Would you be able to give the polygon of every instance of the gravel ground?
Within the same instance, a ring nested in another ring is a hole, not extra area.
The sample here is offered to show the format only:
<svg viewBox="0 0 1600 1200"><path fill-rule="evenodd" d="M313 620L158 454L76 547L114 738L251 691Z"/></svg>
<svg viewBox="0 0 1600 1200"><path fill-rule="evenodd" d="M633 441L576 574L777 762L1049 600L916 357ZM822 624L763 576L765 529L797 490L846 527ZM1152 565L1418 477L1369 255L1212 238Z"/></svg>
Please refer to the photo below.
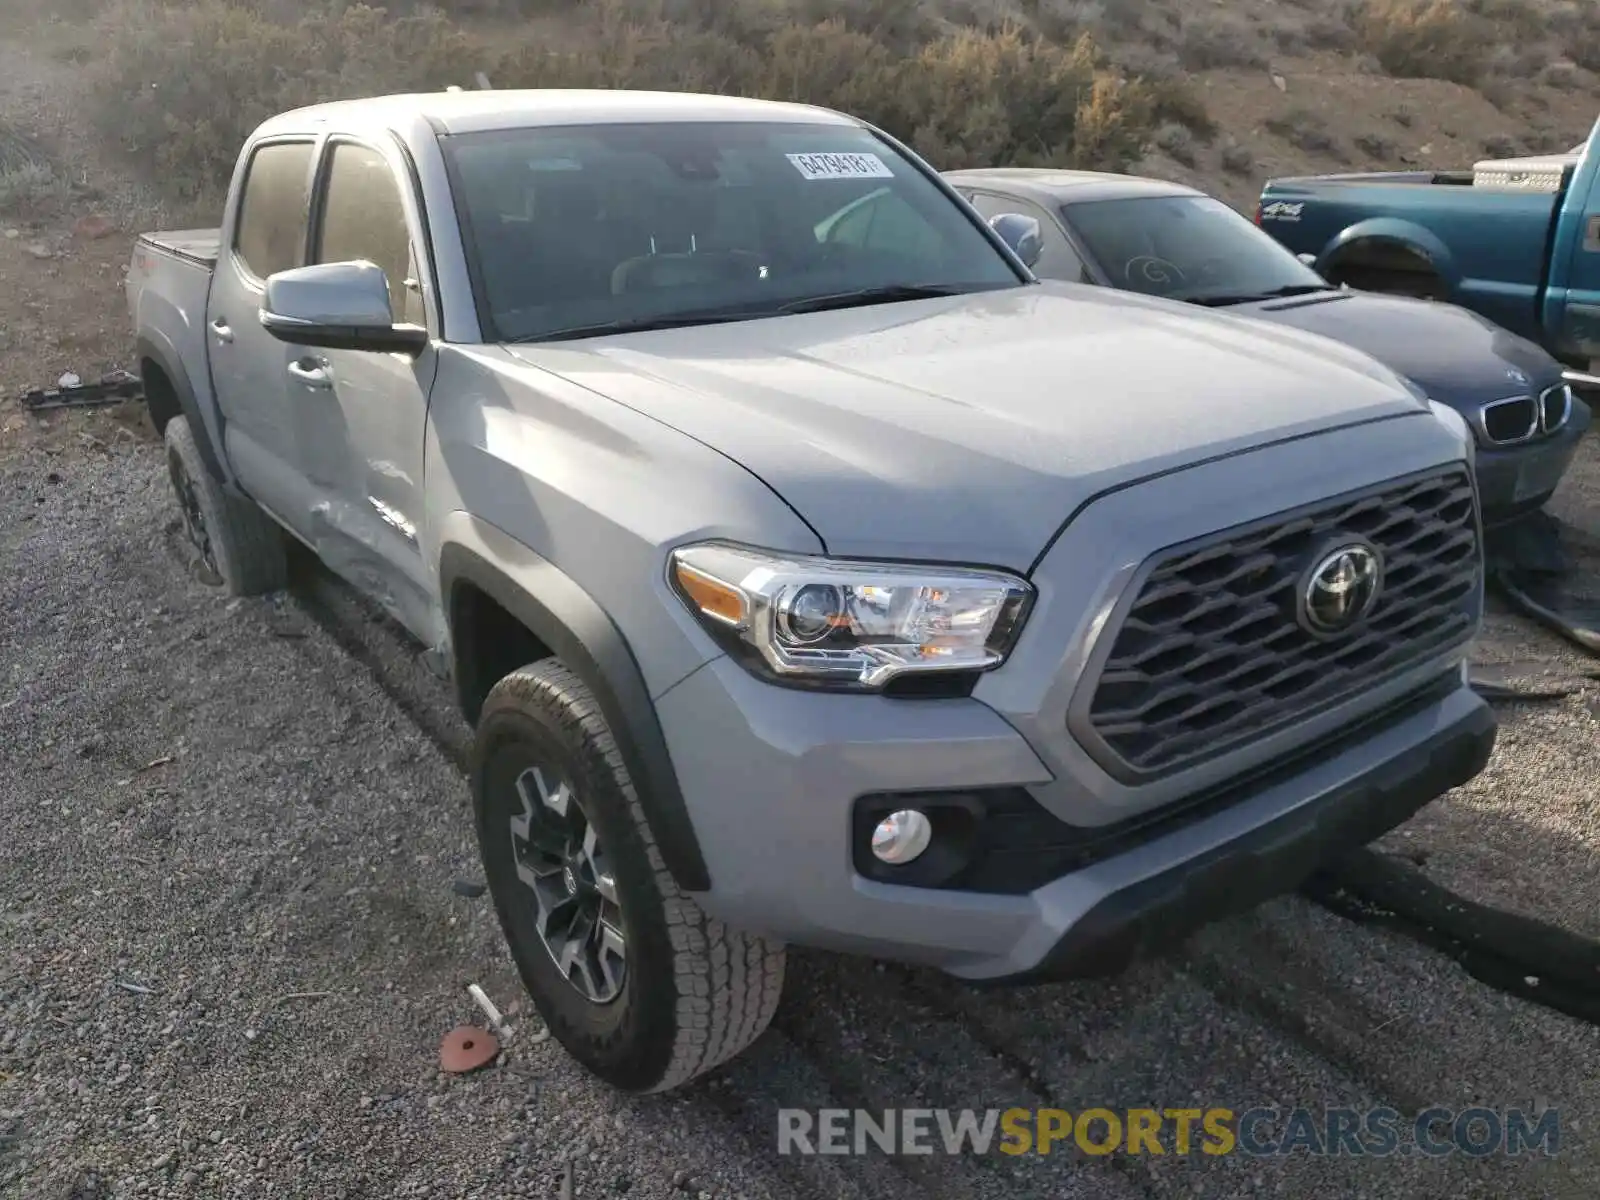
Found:
<svg viewBox="0 0 1600 1200"><path fill-rule="evenodd" d="M1497 753L1485 771L1444 804L1433 805L1379 844L1404 853L1438 883L1476 901L1544 920L1591 938L1600 938L1600 680L1600 661L1568 642L1518 617L1491 596L1491 612L1476 655L1482 660L1516 664L1534 682L1574 688L1564 699L1504 705ZM1566 550L1600 596L1600 430L1586 436L1563 484L1547 508L1564 523Z"/></svg>
<svg viewBox="0 0 1600 1200"><path fill-rule="evenodd" d="M1288 897L1200 934L1179 958L1143 966L1117 981L979 994L934 974L805 952L791 957L791 989L772 1033L715 1077L662 1099L621 1098L586 1077L535 1032L486 901L456 895L451 882L478 877L458 756L465 732L412 649L338 587L313 574L288 597L232 603L196 578L179 549L158 450L113 436L84 454L77 440L32 439L0 463L0 1195L23 1198L310 1196L852 1198L1286 1196L1309 1198L1592 1196L1600 1155L1589 1129L1600 1093L1600 1038L1594 1029L1481 987L1439 955ZM797 1158L775 1153L777 1107L1389 1106L1409 1113L1429 1105L1560 1106L1563 1138L1556 1158L1175 1157ZM520 1028L496 1066L468 1077L437 1071L438 1038L475 1014L463 987L476 980ZM1537 719L1511 711L1495 777L1508 788L1549 768Z"/></svg>

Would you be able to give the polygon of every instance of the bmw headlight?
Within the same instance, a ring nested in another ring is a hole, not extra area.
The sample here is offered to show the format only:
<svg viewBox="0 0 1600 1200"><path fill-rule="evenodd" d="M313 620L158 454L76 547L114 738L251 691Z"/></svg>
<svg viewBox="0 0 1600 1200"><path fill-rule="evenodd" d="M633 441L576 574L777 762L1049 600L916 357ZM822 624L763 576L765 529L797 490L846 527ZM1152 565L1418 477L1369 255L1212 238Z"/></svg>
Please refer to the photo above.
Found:
<svg viewBox="0 0 1600 1200"><path fill-rule="evenodd" d="M1027 581L1004 572L947 567L849 561L770 553L729 543L711 542L682 547L672 552L668 574L673 587L704 627L754 671L778 683L877 692L894 680L909 675L980 672L1001 665L1012 646L1034 593Z"/></svg>

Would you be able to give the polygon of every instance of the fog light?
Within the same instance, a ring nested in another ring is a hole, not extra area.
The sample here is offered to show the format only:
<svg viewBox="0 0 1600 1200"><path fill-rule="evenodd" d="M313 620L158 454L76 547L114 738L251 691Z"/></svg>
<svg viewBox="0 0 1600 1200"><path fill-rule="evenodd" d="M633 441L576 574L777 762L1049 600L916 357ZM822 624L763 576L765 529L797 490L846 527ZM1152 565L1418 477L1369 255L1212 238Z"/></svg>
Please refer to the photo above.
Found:
<svg viewBox="0 0 1600 1200"><path fill-rule="evenodd" d="M872 852L877 859L888 864L903 864L913 861L927 849L931 841L932 827L927 815L915 810L901 810L888 815L874 828L871 841Z"/></svg>

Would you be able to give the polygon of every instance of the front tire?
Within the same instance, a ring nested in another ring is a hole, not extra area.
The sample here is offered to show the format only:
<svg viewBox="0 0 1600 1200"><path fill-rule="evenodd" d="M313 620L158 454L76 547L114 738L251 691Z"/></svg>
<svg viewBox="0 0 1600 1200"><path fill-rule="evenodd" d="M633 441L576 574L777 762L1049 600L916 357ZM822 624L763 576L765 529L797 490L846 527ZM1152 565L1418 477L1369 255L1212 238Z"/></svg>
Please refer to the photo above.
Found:
<svg viewBox="0 0 1600 1200"><path fill-rule="evenodd" d="M734 1057L767 1029L782 993L785 947L710 919L676 886L659 853L616 743L589 689L563 664L551 658L516 671L495 686L484 703L475 745L472 780L477 831L488 885L518 970L540 1015L562 1047L596 1076L629 1093L659 1092L677 1087Z"/></svg>
<svg viewBox="0 0 1600 1200"><path fill-rule="evenodd" d="M287 583L287 558L281 529L250 499L228 494L206 466L186 417L176 416L168 421L164 434L170 480L177 501L185 535L209 572L234 596L249 596L279 590Z"/></svg>

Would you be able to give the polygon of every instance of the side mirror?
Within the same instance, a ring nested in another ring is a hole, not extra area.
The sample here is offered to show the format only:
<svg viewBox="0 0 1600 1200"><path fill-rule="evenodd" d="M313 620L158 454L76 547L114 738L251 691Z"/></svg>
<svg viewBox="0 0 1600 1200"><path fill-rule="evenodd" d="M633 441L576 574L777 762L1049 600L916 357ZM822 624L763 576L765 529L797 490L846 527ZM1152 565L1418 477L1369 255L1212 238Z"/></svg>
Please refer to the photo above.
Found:
<svg viewBox="0 0 1600 1200"><path fill-rule="evenodd" d="M1038 261L1043 249L1042 232L1039 222L1034 218L1018 213L1001 213L989 219L990 226L1031 270Z"/></svg>
<svg viewBox="0 0 1600 1200"><path fill-rule="evenodd" d="M1314 269L1317 263L1317 256L1310 253L1300 253L1295 256L1301 264Z"/></svg>
<svg viewBox="0 0 1600 1200"><path fill-rule="evenodd" d="M261 325L278 340L298 346L418 355L430 342L426 328L395 324L387 281L381 268L367 261L314 264L273 274L267 281L259 317Z"/></svg>

